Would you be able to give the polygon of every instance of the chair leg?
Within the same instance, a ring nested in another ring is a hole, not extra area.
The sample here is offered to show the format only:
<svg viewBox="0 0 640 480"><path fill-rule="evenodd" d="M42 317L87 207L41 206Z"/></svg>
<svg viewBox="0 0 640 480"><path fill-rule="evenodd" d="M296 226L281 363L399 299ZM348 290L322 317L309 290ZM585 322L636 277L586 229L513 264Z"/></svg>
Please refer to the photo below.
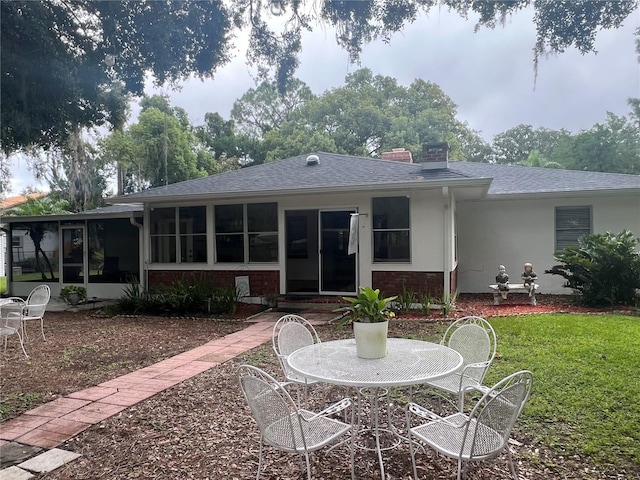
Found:
<svg viewBox="0 0 640 480"><path fill-rule="evenodd" d="M353 412L350 424L352 425L351 432L350 456L350 460L351 480L355 480L355 445L356 433L354 424L353 419Z"/></svg>
<svg viewBox="0 0 640 480"><path fill-rule="evenodd" d="M414 480L418 480L414 446L411 431L411 416L408 410L406 413L406 424L407 430L406 434L409 445L412 464L413 476Z"/></svg>
<svg viewBox="0 0 640 480"><path fill-rule="evenodd" d="M46 339L44 331L44 325L43 318L41 318L41 330L42 336L44 341L46 341Z"/></svg>
<svg viewBox="0 0 640 480"><path fill-rule="evenodd" d="M259 460L256 478L256 480L259 480L260 478L261 471L263 458L263 448L264 450L263 441L261 437L260 441L259 456Z"/></svg>
<svg viewBox="0 0 640 480"><path fill-rule="evenodd" d="M24 344L22 337L18 330L17 334L19 338L20 344L21 347L24 354L27 359L28 357L28 355L25 349Z"/></svg>
<svg viewBox="0 0 640 480"><path fill-rule="evenodd" d="M508 456L509 465L511 470L511 472L515 480L518 480L518 476L516 471L511 452L511 451L508 444L506 448Z"/></svg>
<svg viewBox="0 0 640 480"><path fill-rule="evenodd" d="M307 476L307 480L312 480L311 474L310 463L309 454L306 450L304 453L304 455L306 463Z"/></svg>

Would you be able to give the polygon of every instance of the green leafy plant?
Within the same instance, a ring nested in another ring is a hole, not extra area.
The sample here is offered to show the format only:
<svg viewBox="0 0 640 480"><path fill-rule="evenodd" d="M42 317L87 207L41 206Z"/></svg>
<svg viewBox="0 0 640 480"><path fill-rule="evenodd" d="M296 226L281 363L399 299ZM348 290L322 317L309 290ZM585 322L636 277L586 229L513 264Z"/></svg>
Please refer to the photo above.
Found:
<svg viewBox="0 0 640 480"><path fill-rule="evenodd" d="M625 230L617 234L611 233L585 235L580 238L578 247L566 247L563 252L556 254L555 259L563 263L554 266L544 273L563 276L566 280L564 286L581 294L582 301L586 304L608 306L620 304L630 304L634 302L636 289L640 287L640 254L635 250L640 240L629 231Z"/></svg>
<svg viewBox="0 0 640 480"><path fill-rule="evenodd" d="M422 313L426 316L430 315L431 308L433 300L430 294L426 293L421 293L419 296L419 300L421 305L421 309Z"/></svg>
<svg viewBox="0 0 640 480"><path fill-rule="evenodd" d="M384 298L380 298L380 290L367 287L359 286L359 293L357 297L344 297L342 298L350 304L334 311L344 312L346 315L338 321L338 325L341 326L351 322L372 323L384 322L390 318L395 317L395 313L391 310L389 304L397 299L397 296L393 296Z"/></svg>
<svg viewBox="0 0 640 480"><path fill-rule="evenodd" d="M458 295L457 291L450 294L444 294L440 300L443 317L447 318L451 310L455 307L455 303L457 299Z"/></svg>
<svg viewBox="0 0 640 480"><path fill-rule="evenodd" d="M400 312L405 313L409 312L416 301L416 293L409 289L408 290L403 282L402 292L397 296L397 300L394 302L397 306Z"/></svg>
<svg viewBox="0 0 640 480"><path fill-rule="evenodd" d="M235 287L215 287L210 277L203 275L196 277L186 276L173 282L170 286L161 286L148 291L142 291L137 281L133 281L124 289L124 294L117 302L119 311L123 313L139 314L143 313L154 314L175 315L198 314L230 314L235 313L239 299L239 294Z"/></svg>
<svg viewBox="0 0 640 480"><path fill-rule="evenodd" d="M87 293L86 288L78 285L69 285L62 288L59 295L61 299L70 305L85 301L87 297Z"/></svg>

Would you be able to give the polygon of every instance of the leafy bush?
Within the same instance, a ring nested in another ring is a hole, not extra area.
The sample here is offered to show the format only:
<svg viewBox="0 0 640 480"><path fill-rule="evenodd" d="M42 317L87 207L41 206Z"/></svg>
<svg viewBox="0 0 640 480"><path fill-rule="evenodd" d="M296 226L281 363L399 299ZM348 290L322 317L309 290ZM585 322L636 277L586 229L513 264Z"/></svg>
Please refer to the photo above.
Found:
<svg viewBox="0 0 640 480"><path fill-rule="evenodd" d="M635 250L640 240L629 231L625 230L616 234L610 233L586 235L580 238L578 247L566 247L563 252L556 254L555 259L563 263L545 271L545 273L562 276L567 280L564 286L582 294L582 301L589 305L610 306L620 304L630 304L634 301L635 289L640 288L640 254Z"/></svg>
<svg viewBox="0 0 640 480"><path fill-rule="evenodd" d="M126 313L139 314L143 313L152 314L180 315L195 314L230 314L235 312L239 298L236 289L231 287L215 287L211 278L205 275L195 278L187 277L174 281L170 286L160 287L144 292L136 281L126 287L123 296L117 302L119 311Z"/></svg>

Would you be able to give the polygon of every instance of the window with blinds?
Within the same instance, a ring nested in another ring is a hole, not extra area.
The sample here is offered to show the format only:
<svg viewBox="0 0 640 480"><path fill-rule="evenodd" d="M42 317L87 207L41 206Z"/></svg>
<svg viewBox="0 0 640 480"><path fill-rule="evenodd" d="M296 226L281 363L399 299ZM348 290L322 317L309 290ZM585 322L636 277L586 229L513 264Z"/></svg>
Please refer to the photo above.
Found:
<svg viewBox="0 0 640 480"><path fill-rule="evenodd" d="M572 246L578 246L578 240L581 236L591 234L592 232L592 211L591 206L566 206L555 208L555 251L560 253L565 247Z"/></svg>

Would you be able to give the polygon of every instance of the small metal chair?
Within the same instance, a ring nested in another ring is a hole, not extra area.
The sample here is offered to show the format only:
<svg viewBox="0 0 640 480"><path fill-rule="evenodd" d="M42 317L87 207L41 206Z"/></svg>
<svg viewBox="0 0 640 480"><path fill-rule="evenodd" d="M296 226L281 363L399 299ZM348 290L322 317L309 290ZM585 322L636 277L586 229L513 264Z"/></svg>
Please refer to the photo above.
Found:
<svg viewBox="0 0 640 480"><path fill-rule="evenodd" d="M238 370L238 378L246 400L261 433L258 470L256 480L260 479L264 452L264 446L271 446L283 451L304 456L306 462L307 480L311 479L309 453L320 449L332 443L337 442L331 449L348 441L351 457L351 476L354 480L354 447L353 408L351 408L351 423L346 423L328 416L344 411L353 405L350 398L343 399L318 413L298 408L284 387L272 377L258 368L248 365L241 365ZM350 439L344 438L350 433Z"/></svg>
<svg viewBox="0 0 640 480"><path fill-rule="evenodd" d="M406 411L408 435L413 468L414 479L418 479L415 455L416 441L421 441L443 455L458 460L457 479L461 478L463 462L480 461L496 457L506 448L511 472L515 480L519 480L507 443L512 429L530 394L533 382L533 376L531 372L524 370L515 373L503 379L485 393L468 415L461 412L442 417L414 403L408 404ZM429 422L411 428L412 415L429 420Z"/></svg>
<svg viewBox="0 0 640 480"><path fill-rule="evenodd" d="M4 300L4 302L0 307L0 338L4 337L4 353L6 353L8 337L15 334L18 338L23 352L27 359L28 355L25 349L23 336L24 330L23 320L26 309L26 304L24 300L18 297L11 297Z"/></svg>
<svg viewBox="0 0 640 480"><path fill-rule="evenodd" d="M495 332L490 324L485 319L475 316L469 316L457 320L449 326L440 344L450 347L462 355L463 359L463 365L462 370L446 377L428 382L428 385L449 394L458 396L458 410L463 411L465 394L471 390L486 391L482 383L496 353L497 343Z"/></svg>
<svg viewBox="0 0 640 480"><path fill-rule="evenodd" d="M23 319L26 327L26 322L32 320L40 320L41 331L43 340L46 340L44 329L43 317L45 313L47 304L48 304L51 296L50 287L47 285L39 285L32 290L29 295L26 302L27 309ZM25 328L24 335L26 341L27 339L26 328Z"/></svg>
<svg viewBox="0 0 640 480"><path fill-rule="evenodd" d="M285 383L294 383L300 386L304 386L306 398L308 384L309 385L317 383L317 381L301 376L290 369L287 362L287 357L297 349L310 345L322 342L321 341L315 329L307 320L300 316L292 314L288 314L281 317L274 326L272 337L272 343L273 349L279 361L285 377Z"/></svg>

